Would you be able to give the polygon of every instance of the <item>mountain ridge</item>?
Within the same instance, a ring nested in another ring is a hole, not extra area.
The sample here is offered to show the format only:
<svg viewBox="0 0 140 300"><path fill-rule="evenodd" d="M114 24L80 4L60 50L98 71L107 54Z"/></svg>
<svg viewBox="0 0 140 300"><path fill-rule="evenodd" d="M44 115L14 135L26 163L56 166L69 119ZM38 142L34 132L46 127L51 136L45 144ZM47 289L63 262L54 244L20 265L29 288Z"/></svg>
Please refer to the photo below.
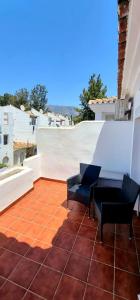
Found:
<svg viewBox="0 0 140 300"><path fill-rule="evenodd" d="M70 116L74 116L78 115L78 112L76 111L76 107L72 106L58 105L47 105L48 109L52 112L56 113Z"/></svg>

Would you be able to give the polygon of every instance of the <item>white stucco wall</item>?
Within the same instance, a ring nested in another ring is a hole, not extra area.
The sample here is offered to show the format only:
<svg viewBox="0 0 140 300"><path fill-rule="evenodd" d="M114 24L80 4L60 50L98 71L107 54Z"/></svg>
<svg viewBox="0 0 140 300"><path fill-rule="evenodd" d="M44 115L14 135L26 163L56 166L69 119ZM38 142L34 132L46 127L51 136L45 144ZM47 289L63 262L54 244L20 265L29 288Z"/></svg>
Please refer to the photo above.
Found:
<svg viewBox="0 0 140 300"><path fill-rule="evenodd" d="M103 103L102 104L96 103L98 104L89 104L90 109L94 112L95 112L95 120L105 120L105 116L106 114L109 115L114 116L115 119L115 103L105 103L107 104Z"/></svg>
<svg viewBox="0 0 140 300"><path fill-rule="evenodd" d="M32 169L33 173L33 181L37 180L38 178L42 177L41 166L41 155L35 155L31 157L24 160L23 165L24 167L28 167L28 168Z"/></svg>
<svg viewBox="0 0 140 300"><path fill-rule="evenodd" d="M123 75L122 86L122 98L125 98L126 94L133 98L134 101L133 106L133 130L132 128L133 134L132 146L131 169L131 175L133 179L140 183L140 161L139 157L140 143L140 120L139 122L140 114L140 0L131 0L130 3L128 23L127 41L125 59Z"/></svg>
<svg viewBox="0 0 140 300"><path fill-rule="evenodd" d="M40 128L37 133L37 137L38 153L42 154L41 171L43 177L65 180L70 176L79 172L79 163L81 162L101 165L103 170L114 172L130 172L131 147L132 143L132 122L114 121L110 121L106 122L102 121L85 121L72 128L63 129L57 128Z"/></svg>
<svg viewBox="0 0 140 300"><path fill-rule="evenodd" d="M11 204L13 203L19 198L33 187L33 172L32 170L27 168L28 169L23 169L20 173L13 175L5 179L0 181L0 212L6 208ZM2 174L3 175L5 172L2 173ZM9 172L7 171L6 171L7 173Z"/></svg>

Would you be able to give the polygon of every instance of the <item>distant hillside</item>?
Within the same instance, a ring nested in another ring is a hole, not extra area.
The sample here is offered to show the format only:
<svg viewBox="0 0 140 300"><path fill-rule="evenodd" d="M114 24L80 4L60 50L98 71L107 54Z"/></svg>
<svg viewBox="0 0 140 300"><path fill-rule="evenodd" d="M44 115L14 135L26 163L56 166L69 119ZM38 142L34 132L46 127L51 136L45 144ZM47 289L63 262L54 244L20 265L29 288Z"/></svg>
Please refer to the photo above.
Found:
<svg viewBox="0 0 140 300"><path fill-rule="evenodd" d="M52 112L65 115L72 116L70 115L75 116L79 114L76 112L76 108L72 106L68 106L54 105L48 105L49 110Z"/></svg>

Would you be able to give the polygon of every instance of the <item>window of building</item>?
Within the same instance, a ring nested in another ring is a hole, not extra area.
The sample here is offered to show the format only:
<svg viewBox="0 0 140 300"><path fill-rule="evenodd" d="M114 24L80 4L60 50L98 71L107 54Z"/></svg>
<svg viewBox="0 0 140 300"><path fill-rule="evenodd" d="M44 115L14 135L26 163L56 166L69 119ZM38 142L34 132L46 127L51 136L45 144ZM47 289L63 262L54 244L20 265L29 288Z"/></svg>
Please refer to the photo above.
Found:
<svg viewBox="0 0 140 300"><path fill-rule="evenodd" d="M35 126L36 124L36 122L37 118L35 117L31 117L30 125L31 125Z"/></svg>
<svg viewBox="0 0 140 300"><path fill-rule="evenodd" d="M6 145L8 144L8 135L3 135L3 144Z"/></svg>
<svg viewBox="0 0 140 300"><path fill-rule="evenodd" d="M4 164L8 164L9 160L10 159L6 156L5 156L2 161Z"/></svg>
<svg viewBox="0 0 140 300"><path fill-rule="evenodd" d="M2 142L2 136L0 134L0 145Z"/></svg>
<svg viewBox="0 0 140 300"><path fill-rule="evenodd" d="M4 125L8 125L8 113L5 112L4 115L4 120L3 118L4 121Z"/></svg>

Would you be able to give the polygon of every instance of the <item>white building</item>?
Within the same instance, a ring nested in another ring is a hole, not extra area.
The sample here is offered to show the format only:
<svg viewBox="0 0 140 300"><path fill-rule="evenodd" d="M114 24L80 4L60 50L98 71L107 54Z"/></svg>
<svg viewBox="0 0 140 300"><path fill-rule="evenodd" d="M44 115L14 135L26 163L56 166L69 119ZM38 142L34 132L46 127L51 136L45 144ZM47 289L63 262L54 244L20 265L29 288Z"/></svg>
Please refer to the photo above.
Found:
<svg viewBox="0 0 140 300"><path fill-rule="evenodd" d="M54 127L68 127L73 125L72 121L71 120L68 116L65 116L61 114L57 114L53 112L48 112L45 114L48 118L48 125Z"/></svg>
<svg viewBox="0 0 140 300"><path fill-rule="evenodd" d="M10 113L11 113L13 120L13 129L14 141L19 141L32 143L36 143L36 125L34 125L33 120L33 118L24 111L21 110L11 105L7 105L9 106L0 107L0 111L2 109L4 109L5 112Z"/></svg>
<svg viewBox="0 0 140 300"><path fill-rule="evenodd" d="M111 120L115 120L115 111L116 97L109 97L111 98L106 98L91 100L89 102L89 106L91 110L95 113L95 120L104 120L108 121Z"/></svg>
<svg viewBox="0 0 140 300"><path fill-rule="evenodd" d="M13 125L13 121L12 114L9 112L5 111L5 109L4 107L0 109L0 163L7 164L5 165L12 166L13 164L13 137L14 139L13 132L14 127Z"/></svg>

